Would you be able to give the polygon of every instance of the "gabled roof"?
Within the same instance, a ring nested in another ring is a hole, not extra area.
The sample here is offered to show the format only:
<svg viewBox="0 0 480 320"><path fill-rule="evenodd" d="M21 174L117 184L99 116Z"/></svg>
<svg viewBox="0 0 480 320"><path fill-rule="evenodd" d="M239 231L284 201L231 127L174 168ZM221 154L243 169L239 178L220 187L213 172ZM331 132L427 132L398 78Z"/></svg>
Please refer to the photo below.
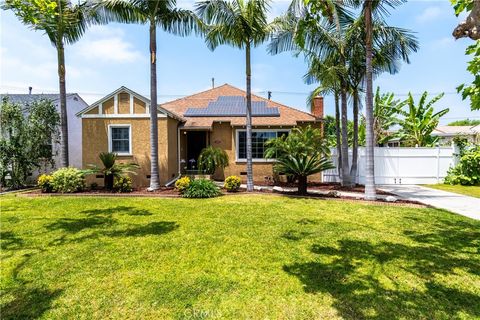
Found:
<svg viewBox="0 0 480 320"><path fill-rule="evenodd" d="M141 100L147 104L150 104L150 99L149 99L138 93L122 85L121 87L114 91L97 101L93 103L88 107L78 112L75 116L79 116L87 112L96 107L100 104L110 99L116 95L120 93L125 92L130 94L136 97ZM164 113L173 118L181 121L185 120L180 116L174 112L165 109L158 105L157 110Z"/></svg>
<svg viewBox="0 0 480 320"><path fill-rule="evenodd" d="M203 109L208 107L210 103L217 101L221 97L245 97L247 92L227 84L195 94L168 102L161 104L163 108L180 115L186 120L184 127L207 128L211 128L213 122L229 122L233 126L245 126L245 116L222 116L220 112L222 108L219 108L219 114L215 116L194 117L188 116L187 110L196 108ZM319 121L313 115L262 97L256 95L252 95L252 100L266 103L266 108L277 108L280 116L254 116L251 123L255 126L294 126L302 122L312 122Z"/></svg>

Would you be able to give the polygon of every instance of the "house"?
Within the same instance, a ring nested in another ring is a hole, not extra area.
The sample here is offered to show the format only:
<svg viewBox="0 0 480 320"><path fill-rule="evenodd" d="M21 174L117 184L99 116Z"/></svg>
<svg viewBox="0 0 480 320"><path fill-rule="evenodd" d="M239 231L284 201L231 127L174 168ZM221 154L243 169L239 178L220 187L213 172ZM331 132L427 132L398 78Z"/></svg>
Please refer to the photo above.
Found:
<svg viewBox="0 0 480 320"><path fill-rule="evenodd" d="M224 172L216 172L216 179L231 175L237 175L246 180L246 149L245 114L246 110L245 91L226 84L196 94L162 104L157 106L158 117L159 161L161 183L165 184L181 174L197 171L196 162L202 149L210 145L225 150L229 157L229 165ZM100 165L98 157L99 153L108 151L117 153L120 160L134 162L140 165L138 175L133 178L135 186L149 186L150 170L150 113L151 108L149 99L125 87L121 87L78 113L82 120L83 148L83 167L92 164ZM319 97L314 100L314 114L307 113L258 96L252 95L253 137L252 141L254 181L262 181L273 176L272 161L263 157L264 143L267 139L287 134L292 127L310 125L321 128L323 113L323 98ZM102 176L90 177L92 182L102 183Z"/></svg>
<svg viewBox="0 0 480 320"><path fill-rule="evenodd" d="M68 134L69 158L69 165L73 167L82 168L82 137L81 120L75 114L89 106L77 93L67 93L67 112ZM49 99L54 103L59 113L60 113L60 103L58 94L31 94L32 90L30 86L30 94L0 94L0 99L7 98L14 103L26 106L37 100L44 99ZM55 157L55 167L58 168L61 164L59 151ZM54 150L59 150L59 145L53 145ZM34 172L33 176L36 176Z"/></svg>
<svg viewBox="0 0 480 320"><path fill-rule="evenodd" d="M480 125L475 125L473 126L438 126L433 130L432 135L439 137L439 142L441 145L450 144L455 137L459 136L467 138L469 142L476 143L480 143Z"/></svg>

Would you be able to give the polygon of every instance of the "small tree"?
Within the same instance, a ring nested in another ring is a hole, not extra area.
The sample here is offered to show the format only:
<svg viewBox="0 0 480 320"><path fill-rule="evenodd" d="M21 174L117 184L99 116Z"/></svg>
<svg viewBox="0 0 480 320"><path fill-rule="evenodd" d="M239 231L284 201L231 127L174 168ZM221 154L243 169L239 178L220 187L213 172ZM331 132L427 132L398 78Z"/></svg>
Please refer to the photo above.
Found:
<svg viewBox="0 0 480 320"><path fill-rule="evenodd" d="M54 157L56 153L52 147L55 144L59 142L59 130L60 118L53 103L48 100L42 100L36 101L28 106L23 106L12 103L6 97L1 102L0 117L0 182L2 186L13 188L19 188L25 186L27 182L27 178L34 169L38 169L44 166L54 166Z"/></svg>
<svg viewBox="0 0 480 320"><path fill-rule="evenodd" d="M333 164L327 157L329 154L328 146L323 138L320 130L309 126L305 128L294 128L288 136L283 136L267 141L266 146L266 158L276 158L274 166L275 173L283 173L295 177L298 181L298 193L304 196L307 192L307 180L308 176L330 169L334 168Z"/></svg>
<svg viewBox="0 0 480 320"><path fill-rule="evenodd" d="M212 146L208 146L202 150L198 159L198 167L200 171L209 174L214 174L216 169L219 168L223 169L228 166L229 159L227 154L224 150Z"/></svg>

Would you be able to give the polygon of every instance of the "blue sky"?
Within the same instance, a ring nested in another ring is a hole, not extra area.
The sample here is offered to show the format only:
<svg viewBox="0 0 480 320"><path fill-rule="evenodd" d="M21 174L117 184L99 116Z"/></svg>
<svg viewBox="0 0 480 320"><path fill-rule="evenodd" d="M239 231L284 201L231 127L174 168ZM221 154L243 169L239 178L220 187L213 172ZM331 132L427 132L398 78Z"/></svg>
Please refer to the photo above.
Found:
<svg viewBox="0 0 480 320"><path fill-rule="evenodd" d="M374 86L380 86L383 91L392 91L402 98L409 92L417 94L427 91L433 93L446 92L445 97L437 103L437 108L450 108L450 112L445 117L443 123L466 117L480 119L480 112L471 112L467 101L461 100L455 89L457 85L471 80L471 75L465 70L468 59L464 55L464 49L471 43L468 39L454 41L451 32L459 20L455 16L448 0L434 1L409 1L392 12L388 20L391 25L412 29L420 40L420 50L411 56L411 65L404 64L397 75L384 74L375 80ZM149 97L148 30L146 26L110 24L91 27L80 41L66 48L67 74L67 91L78 92L89 104L123 85ZM217 85L227 83L245 89L244 52L227 46L219 47L213 52L208 49L201 38L193 36L182 38L158 32L158 83L159 101L165 101L210 88L213 76ZM47 37L40 32L32 31L18 21L12 13L1 11L0 50L0 92L20 93L28 91L27 87L32 85L34 92L57 92L56 54ZM255 93L265 96L267 91L273 91L272 99L302 110L308 109L305 101L308 93L315 87L303 83L302 78L307 68L302 57L295 58L289 53L272 56L266 52L266 46L260 46L252 52L252 88ZM270 17L278 16L285 10L289 1L273 1ZM326 114L333 114L333 102L331 97L326 97ZM194 3L190 0L179 1L179 6L191 8Z"/></svg>

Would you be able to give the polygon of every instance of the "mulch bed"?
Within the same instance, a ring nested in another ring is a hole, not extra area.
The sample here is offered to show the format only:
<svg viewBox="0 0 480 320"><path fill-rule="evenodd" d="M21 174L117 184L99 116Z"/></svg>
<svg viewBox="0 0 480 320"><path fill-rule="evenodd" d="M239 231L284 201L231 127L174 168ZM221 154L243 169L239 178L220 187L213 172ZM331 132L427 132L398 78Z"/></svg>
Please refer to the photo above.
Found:
<svg viewBox="0 0 480 320"><path fill-rule="evenodd" d="M390 202L380 199L373 201L368 201L361 199L361 194L364 190L363 186L357 186L353 188L343 188L338 184L318 183L311 188L315 190L332 191L342 191L355 192L359 193L358 197L341 197L333 195L309 194L305 196L298 195L294 192L276 192L269 190L256 191L251 193L253 195L263 195L267 194L279 196L285 196L298 198L332 200L371 204L394 206L403 206L419 208L424 208L429 206L416 202L398 199L396 202ZM36 189L32 191L20 193L20 196L34 197L41 196L66 196L81 197L85 196L112 197L154 197L177 198L181 198L181 195L172 187L163 187L154 191L148 191L147 188L137 188L133 191L129 193L110 192L102 189L94 190L88 190L81 192L69 194L47 193L42 193L40 189ZM222 189L222 195L232 196L246 194L246 189L241 189L237 192L229 193ZM284 184L283 187L293 187L293 185ZM388 193L378 193L388 195Z"/></svg>
<svg viewBox="0 0 480 320"><path fill-rule="evenodd" d="M351 188L341 186L340 183L329 183L313 182L308 183L308 189L314 190L327 191L336 191L353 192L364 193L365 189L363 185L357 185ZM272 183L260 182L255 182L255 185L260 186L275 186L293 188L297 187L296 183L279 182L274 184ZM390 193L377 189L377 195L391 195Z"/></svg>

